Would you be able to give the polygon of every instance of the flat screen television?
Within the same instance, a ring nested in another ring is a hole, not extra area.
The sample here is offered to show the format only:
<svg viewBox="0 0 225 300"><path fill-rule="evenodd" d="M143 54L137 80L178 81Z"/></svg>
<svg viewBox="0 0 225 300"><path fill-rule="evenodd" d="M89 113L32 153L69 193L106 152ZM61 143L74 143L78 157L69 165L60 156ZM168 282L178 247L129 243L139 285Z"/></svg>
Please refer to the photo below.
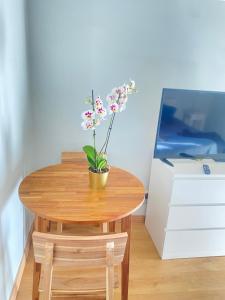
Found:
<svg viewBox="0 0 225 300"><path fill-rule="evenodd" d="M172 89L165 88L162 92L162 98L156 139L154 157L162 159L175 158L210 158L221 161L225 161L225 92L207 91Z"/></svg>

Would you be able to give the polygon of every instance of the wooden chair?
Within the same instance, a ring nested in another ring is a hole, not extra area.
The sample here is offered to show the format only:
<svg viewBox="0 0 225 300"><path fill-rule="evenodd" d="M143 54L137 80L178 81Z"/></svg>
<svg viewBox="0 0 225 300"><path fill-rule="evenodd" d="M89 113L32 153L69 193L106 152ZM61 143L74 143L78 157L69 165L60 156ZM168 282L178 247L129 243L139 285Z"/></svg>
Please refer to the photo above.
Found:
<svg viewBox="0 0 225 300"><path fill-rule="evenodd" d="M62 152L61 157L61 162L64 163L68 163L81 162L86 161L86 156L84 152Z"/></svg>
<svg viewBox="0 0 225 300"><path fill-rule="evenodd" d="M114 266L118 266L123 261L127 238L127 233L120 233L95 236L66 236L35 232L33 234L33 241L34 255L36 263L40 263L42 267L42 273L39 287L39 291L43 293L43 300L50 300L52 296L63 296L65 293L67 296L76 295L80 296L92 294L92 296L104 293L107 300L113 300L114 276ZM62 278L55 278L54 274L56 268L64 268L61 272ZM88 274L88 268L94 270L90 274L90 278L86 277L82 277L82 272ZM99 276L95 268L100 268L102 277ZM71 276L71 268L78 271ZM67 269L70 276L66 279ZM75 287L71 287L71 283L75 283ZM78 275L77 281L74 275Z"/></svg>
<svg viewBox="0 0 225 300"><path fill-rule="evenodd" d="M62 152L61 155L61 163L67 163L69 164L79 162L85 162L86 160L86 156L84 152ZM58 233L62 233L63 229L63 223L58 222L57 224L56 222L57 232Z"/></svg>

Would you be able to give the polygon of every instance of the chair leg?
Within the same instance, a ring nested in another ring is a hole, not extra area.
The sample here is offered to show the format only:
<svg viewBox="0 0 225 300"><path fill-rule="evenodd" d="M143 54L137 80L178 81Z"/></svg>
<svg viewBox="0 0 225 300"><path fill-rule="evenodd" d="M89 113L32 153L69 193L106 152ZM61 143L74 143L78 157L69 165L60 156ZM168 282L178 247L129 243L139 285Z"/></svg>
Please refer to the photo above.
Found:
<svg viewBox="0 0 225 300"><path fill-rule="evenodd" d="M51 300L51 295L52 277L52 272L53 268L52 264L53 260L53 251L54 245L52 244L46 244L45 249L45 263L42 265L43 269L43 300Z"/></svg>
<svg viewBox="0 0 225 300"><path fill-rule="evenodd" d="M32 296L32 300L39 300L39 286L41 270L41 264L34 262L33 271L33 285Z"/></svg>
<svg viewBox="0 0 225 300"><path fill-rule="evenodd" d="M121 298L122 300L126 299L127 300L128 299L128 295L129 277L129 271L130 251L130 245L131 225L131 215L122 219L121 226L121 231L123 232L127 232L128 236L124 257L121 268Z"/></svg>
<svg viewBox="0 0 225 300"><path fill-rule="evenodd" d="M41 270L41 264L37 263L34 260L33 273L33 281L32 296L32 300L39 300L39 286ZM43 225L43 221L40 217L36 216L35 219L35 230L41 232L42 230Z"/></svg>
<svg viewBox="0 0 225 300"><path fill-rule="evenodd" d="M107 258L106 276L106 300L113 300L114 290L114 267L113 263L114 249L114 242L109 242L106 247L107 255L106 260Z"/></svg>

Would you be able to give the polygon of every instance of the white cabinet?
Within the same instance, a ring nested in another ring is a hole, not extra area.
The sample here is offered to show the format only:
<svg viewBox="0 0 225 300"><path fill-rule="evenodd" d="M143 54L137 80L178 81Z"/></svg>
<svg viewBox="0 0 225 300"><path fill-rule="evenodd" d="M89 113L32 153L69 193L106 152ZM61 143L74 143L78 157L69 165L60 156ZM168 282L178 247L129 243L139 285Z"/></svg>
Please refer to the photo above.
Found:
<svg viewBox="0 0 225 300"><path fill-rule="evenodd" d="M203 161L209 165L211 171L211 175L205 175L202 168L203 162L190 160L171 160L175 167L172 167L157 159L153 159L149 192L149 199L146 214L146 226L160 255L163 259L195 257L212 256L225 255L225 163L208 160Z"/></svg>

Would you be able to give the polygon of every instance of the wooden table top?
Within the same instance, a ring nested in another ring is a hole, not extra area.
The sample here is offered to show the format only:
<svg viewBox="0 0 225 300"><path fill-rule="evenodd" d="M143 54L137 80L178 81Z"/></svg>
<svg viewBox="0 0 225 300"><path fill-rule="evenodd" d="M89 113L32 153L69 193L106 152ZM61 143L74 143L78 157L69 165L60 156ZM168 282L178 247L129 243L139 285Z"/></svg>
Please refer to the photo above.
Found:
<svg viewBox="0 0 225 300"><path fill-rule="evenodd" d="M138 178L126 171L115 167L111 167L107 187L101 191L94 191L89 188L87 164L82 162L71 164L60 164L46 167L30 174L22 181L19 190L19 195L21 200L25 206L37 215L48 220L66 223L98 223L114 221L128 216L141 206L144 200L144 189L143 185Z"/></svg>

